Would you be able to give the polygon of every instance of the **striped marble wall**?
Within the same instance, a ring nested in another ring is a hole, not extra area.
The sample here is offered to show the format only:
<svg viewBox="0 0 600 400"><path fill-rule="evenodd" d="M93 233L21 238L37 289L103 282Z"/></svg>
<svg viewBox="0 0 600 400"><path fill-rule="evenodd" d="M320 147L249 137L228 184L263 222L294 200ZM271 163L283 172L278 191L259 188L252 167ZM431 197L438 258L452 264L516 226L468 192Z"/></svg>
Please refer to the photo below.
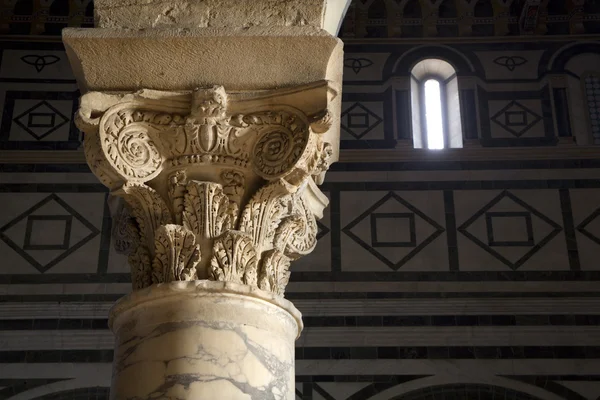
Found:
<svg viewBox="0 0 600 400"><path fill-rule="evenodd" d="M348 41L341 161L332 167L323 188L331 203L319 225L319 243L313 254L295 263L287 295L303 313L306 327L296 345L297 400L389 400L477 399L596 400L600 398L600 184L600 149L595 145L584 77L600 70L598 37L579 41L554 39L496 42L401 43ZM107 191L88 170L81 149L81 136L71 121L79 94L59 41L20 41L0 40L0 103L2 107L0 139L0 399L106 399L110 383L113 339L105 318L112 303L131 289L125 259L112 250ZM465 148L433 152L412 149L407 77L410 65L424 55L442 57L454 63L459 79ZM517 107L529 116L524 126L506 128L504 114ZM586 59L586 70L578 67Z"/></svg>

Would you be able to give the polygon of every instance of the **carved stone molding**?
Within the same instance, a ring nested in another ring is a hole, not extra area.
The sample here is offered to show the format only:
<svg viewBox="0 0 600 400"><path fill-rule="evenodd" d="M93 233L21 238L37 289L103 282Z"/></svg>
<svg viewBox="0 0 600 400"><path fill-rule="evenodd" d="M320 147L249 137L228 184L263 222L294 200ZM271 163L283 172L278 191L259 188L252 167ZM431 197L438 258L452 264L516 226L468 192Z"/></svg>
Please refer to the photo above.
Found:
<svg viewBox="0 0 600 400"><path fill-rule="evenodd" d="M328 200L317 187L331 162L332 146L324 138L334 119L327 108L336 95L325 80L301 87L259 92L228 93L220 86L188 92L165 92L144 90L136 93L116 94L92 92L83 96L77 118L78 127L85 133L85 155L91 170L111 190L111 194L125 200L115 216L114 233L116 250L128 255L134 289L139 289L158 283L204 279L244 284L282 295L289 278L290 262L312 251L316 243L316 218L320 218Z"/></svg>

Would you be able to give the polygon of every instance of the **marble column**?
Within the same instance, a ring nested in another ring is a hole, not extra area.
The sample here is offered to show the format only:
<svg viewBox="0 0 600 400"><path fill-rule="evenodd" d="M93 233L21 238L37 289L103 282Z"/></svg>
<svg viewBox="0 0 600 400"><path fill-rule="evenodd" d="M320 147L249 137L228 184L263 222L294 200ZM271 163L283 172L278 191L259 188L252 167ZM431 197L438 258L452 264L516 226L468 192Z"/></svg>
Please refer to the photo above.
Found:
<svg viewBox="0 0 600 400"><path fill-rule="evenodd" d="M135 292L116 304L111 313L111 325L116 337L116 347L111 398L123 399L294 399L294 342L302 327L300 314L289 301L251 286L232 283L198 280L155 285Z"/></svg>
<svg viewBox="0 0 600 400"><path fill-rule="evenodd" d="M328 202L318 186L338 153L343 54L341 41L335 37L349 0L300 0L292 3L275 0L186 0L168 1L140 0L96 0L96 28L63 30L63 41L83 95L75 118L84 135L84 149L91 171L110 189L113 214L113 237L116 250L128 256L134 292L118 301L110 313L109 324L116 337L111 400L163 399L294 399L294 342L302 330L301 314L283 297L294 260L311 252L316 244L317 224Z"/></svg>

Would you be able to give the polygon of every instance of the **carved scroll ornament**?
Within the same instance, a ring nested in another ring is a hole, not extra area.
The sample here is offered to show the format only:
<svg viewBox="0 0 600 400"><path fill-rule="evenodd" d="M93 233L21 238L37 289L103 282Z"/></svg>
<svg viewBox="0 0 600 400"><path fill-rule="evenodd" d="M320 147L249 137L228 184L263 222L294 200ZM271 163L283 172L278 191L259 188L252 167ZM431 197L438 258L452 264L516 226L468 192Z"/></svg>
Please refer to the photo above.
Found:
<svg viewBox="0 0 600 400"><path fill-rule="evenodd" d="M85 133L85 154L91 169L110 190L124 201L115 219L113 236L117 250L128 255L134 289L141 289L155 283L204 279L242 283L282 295L289 279L290 262L312 251L316 243L317 228L316 217L320 217L327 201L314 182L329 166L332 147L322 139L331 124L331 116L326 108L311 113L289 104L281 104L264 109L263 102L234 99L232 107L246 112L231 113L228 95L221 86L187 93L143 92L127 95L85 94L78 115L78 125Z"/></svg>

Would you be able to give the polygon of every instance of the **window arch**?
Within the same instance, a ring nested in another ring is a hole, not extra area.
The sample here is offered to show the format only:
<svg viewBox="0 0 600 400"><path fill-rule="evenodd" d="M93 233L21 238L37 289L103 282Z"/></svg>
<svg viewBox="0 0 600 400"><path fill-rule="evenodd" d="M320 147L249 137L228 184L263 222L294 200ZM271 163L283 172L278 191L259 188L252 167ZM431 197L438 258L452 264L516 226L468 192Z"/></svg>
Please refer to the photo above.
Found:
<svg viewBox="0 0 600 400"><path fill-rule="evenodd" d="M600 145L600 69L596 66L600 65L600 54L597 49L582 48L578 46L572 46L558 54L551 63L553 73L564 74L565 82L553 87L553 95L555 106L555 117L558 128L558 136L572 137L577 145ZM565 99L560 99L559 94Z"/></svg>
<svg viewBox="0 0 600 400"><path fill-rule="evenodd" d="M411 95L413 144L415 148L425 148L433 150L448 148L461 148L463 144L458 85L455 69L446 61L439 59L426 59L417 63L411 70Z"/></svg>

